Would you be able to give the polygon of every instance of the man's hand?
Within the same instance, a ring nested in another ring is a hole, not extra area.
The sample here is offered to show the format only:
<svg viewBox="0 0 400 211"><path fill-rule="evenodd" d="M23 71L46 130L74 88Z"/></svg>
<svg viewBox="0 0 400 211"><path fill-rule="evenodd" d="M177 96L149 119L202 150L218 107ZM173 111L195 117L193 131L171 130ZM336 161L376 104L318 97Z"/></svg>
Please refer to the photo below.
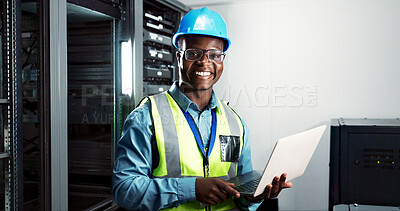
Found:
<svg viewBox="0 0 400 211"><path fill-rule="evenodd" d="M228 198L233 195L236 199L240 197L239 191L238 193L235 189L233 189L234 184L233 183L229 183L225 181L218 178L211 177L209 178L197 178L195 183L195 187L196 199L201 202L206 204L213 205L220 203Z"/></svg>
<svg viewBox="0 0 400 211"><path fill-rule="evenodd" d="M258 201L262 199L268 199L273 198L278 196L282 189L286 188L290 188L292 187L292 183L290 182L285 182L286 180L286 173L283 173L280 178L278 176L274 177L272 184L273 185L270 184L265 187L264 193L256 197L246 196L247 200L251 202L254 201Z"/></svg>

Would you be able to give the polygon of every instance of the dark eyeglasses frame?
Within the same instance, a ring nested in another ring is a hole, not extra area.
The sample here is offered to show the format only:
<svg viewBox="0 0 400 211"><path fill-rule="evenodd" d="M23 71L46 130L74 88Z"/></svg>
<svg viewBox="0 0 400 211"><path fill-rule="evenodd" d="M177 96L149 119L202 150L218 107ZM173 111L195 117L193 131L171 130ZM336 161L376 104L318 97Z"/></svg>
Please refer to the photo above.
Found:
<svg viewBox="0 0 400 211"><path fill-rule="evenodd" d="M189 61L200 61L204 54L206 54L208 60L216 63L222 63L224 60L226 56L226 55L227 54L222 51L215 49L209 49L205 50L194 48L188 48L190 49L183 50L179 49L178 51L184 54L184 58ZM196 60L192 60L187 58L187 53L185 53L189 50L197 50L202 52L201 56ZM209 51L214 51L221 52L223 57L221 61L219 62L216 61L209 58L208 52L211 52Z"/></svg>

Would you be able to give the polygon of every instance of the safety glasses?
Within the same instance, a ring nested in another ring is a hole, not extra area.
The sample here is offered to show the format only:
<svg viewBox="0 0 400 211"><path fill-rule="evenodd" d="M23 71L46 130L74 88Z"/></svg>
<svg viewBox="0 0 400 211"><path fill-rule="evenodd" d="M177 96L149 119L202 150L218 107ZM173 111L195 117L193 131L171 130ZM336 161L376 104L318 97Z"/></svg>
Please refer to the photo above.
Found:
<svg viewBox="0 0 400 211"><path fill-rule="evenodd" d="M184 52L185 59L189 61L198 61L202 59L204 53L206 54L207 58L211 61L217 63L222 63L226 55L224 52L216 49L210 49L206 50L196 49L187 49L185 50L179 50L180 52Z"/></svg>

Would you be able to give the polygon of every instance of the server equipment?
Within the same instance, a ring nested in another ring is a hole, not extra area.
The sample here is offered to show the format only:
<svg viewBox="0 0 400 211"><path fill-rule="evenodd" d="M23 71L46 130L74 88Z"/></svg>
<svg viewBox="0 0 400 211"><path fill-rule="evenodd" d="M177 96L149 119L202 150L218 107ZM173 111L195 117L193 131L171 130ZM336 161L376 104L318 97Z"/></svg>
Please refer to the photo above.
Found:
<svg viewBox="0 0 400 211"><path fill-rule="evenodd" d="M111 192L112 169L114 162L114 148L119 138L126 115L132 111L132 97L143 98L134 92L134 96L122 92L122 72L131 71L139 81L133 81L133 86L140 86L144 95L154 94L168 89L175 77L175 53L171 42L171 38L182 13L172 5L180 5L175 1L168 0L158 1L106 1L99 4L89 4L85 5L83 0L79 4L74 1L68 7L68 113L68 155L69 210L99 210L116 208L116 204L112 201ZM121 43L132 39L134 55L141 54L140 61L135 57L133 64L141 64L130 70L122 66L122 59L126 59L126 55L121 54L122 50ZM119 12L107 14L100 9L107 3L108 7L117 8ZM133 23L139 20L140 24ZM140 32L140 37L135 36Z"/></svg>
<svg viewBox="0 0 400 211"><path fill-rule="evenodd" d="M345 119L341 118L331 120L331 138L330 161L329 211L332 211L334 206L338 204L356 204L373 205L396 206L400 206L400 119Z"/></svg>
<svg viewBox="0 0 400 211"><path fill-rule="evenodd" d="M144 1L143 4L143 96L154 94L168 90L173 81L177 79L178 73L177 75L175 49L172 45L171 39L179 24L180 19L183 12L187 12L188 8L176 1ZM179 5L179 9L174 8L174 6Z"/></svg>

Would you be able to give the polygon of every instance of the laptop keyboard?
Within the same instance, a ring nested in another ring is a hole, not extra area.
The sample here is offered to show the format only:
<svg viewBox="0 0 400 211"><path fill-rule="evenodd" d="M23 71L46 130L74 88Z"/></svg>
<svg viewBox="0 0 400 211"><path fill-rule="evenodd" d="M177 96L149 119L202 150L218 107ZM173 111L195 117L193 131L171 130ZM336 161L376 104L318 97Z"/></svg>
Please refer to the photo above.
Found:
<svg viewBox="0 0 400 211"><path fill-rule="evenodd" d="M233 188L239 192L254 192L254 191L258 185L259 182L261 178L257 179L238 185Z"/></svg>

